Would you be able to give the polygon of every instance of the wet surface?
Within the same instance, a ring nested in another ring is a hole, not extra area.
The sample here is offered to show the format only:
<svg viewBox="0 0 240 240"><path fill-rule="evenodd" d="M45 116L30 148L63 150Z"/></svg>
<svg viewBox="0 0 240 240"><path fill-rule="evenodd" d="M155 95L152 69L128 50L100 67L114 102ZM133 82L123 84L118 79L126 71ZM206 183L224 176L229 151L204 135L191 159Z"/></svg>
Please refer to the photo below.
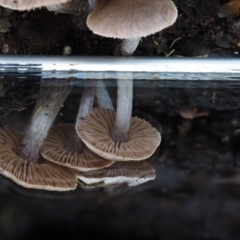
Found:
<svg viewBox="0 0 240 240"><path fill-rule="evenodd" d="M114 238L155 239L239 239L239 232L238 227L240 203L239 141L240 137L239 86L238 82L164 81L143 81L134 81L133 111L136 115L143 114L162 134L162 141L160 147L148 162L154 167L156 174L155 179L135 187L128 187L125 183L111 187L83 188L80 183L76 190L64 193L47 192L39 190L28 190L18 186L8 179L1 177L0 220L1 239L43 239L51 227L51 237L58 235L73 239L96 237ZM55 120L54 124L75 122L81 96L82 96L84 83L77 81ZM34 106L31 102L25 110L17 111L13 103L5 111L10 113L0 118L0 125L23 131L30 118ZM3 103L9 91L29 96L20 90L27 89L29 93L34 93L31 97L35 102L39 85L36 81L32 84L21 82L20 86L14 86L4 83L2 88L3 94L0 99ZM105 82L114 106L116 106L116 81L109 80Z"/></svg>

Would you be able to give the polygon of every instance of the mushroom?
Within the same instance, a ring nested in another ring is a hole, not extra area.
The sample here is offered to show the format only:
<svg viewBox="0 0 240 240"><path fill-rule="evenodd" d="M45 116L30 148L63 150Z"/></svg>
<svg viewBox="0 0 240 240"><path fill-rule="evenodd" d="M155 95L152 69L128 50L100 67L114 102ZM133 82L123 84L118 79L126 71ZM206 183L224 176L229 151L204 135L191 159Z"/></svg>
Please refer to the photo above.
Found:
<svg viewBox="0 0 240 240"><path fill-rule="evenodd" d="M133 116L135 116L139 118L141 118L145 120L151 124L154 128L156 128L159 133L162 134L162 128L159 122L151 115L147 113L146 112L139 109L135 109L133 112Z"/></svg>
<svg viewBox="0 0 240 240"><path fill-rule="evenodd" d="M87 19L87 26L96 34L106 37L117 38L124 39L119 48L121 55L132 55L139 43L140 38L157 32L173 24L177 17L177 10L174 4L171 0L120 0L102 0L100 1L95 1L93 5L93 11L89 15Z"/></svg>
<svg viewBox="0 0 240 240"><path fill-rule="evenodd" d="M36 8L52 5L62 3L64 3L70 0L0 0L0 5L3 7L21 11L24 10L30 10Z"/></svg>
<svg viewBox="0 0 240 240"><path fill-rule="evenodd" d="M76 131L88 148L100 156L107 159L116 161L120 161L143 160L151 156L155 151L160 143L161 139L160 133L154 128L146 121L142 119L135 117L131 118L129 133L127 135L127 139L125 142L124 136L120 134L116 135L116 140L112 134L115 122L116 114L114 110L107 109L95 108L83 119L77 122L76 127Z"/></svg>
<svg viewBox="0 0 240 240"><path fill-rule="evenodd" d="M121 184L125 184L130 187L139 185L145 182L155 179L155 171L153 167L146 161L140 162L116 162L108 168L103 169L95 171L85 172L79 172L78 177L81 182L82 188L106 187L111 186L116 186Z"/></svg>
<svg viewBox="0 0 240 240"><path fill-rule="evenodd" d="M151 125L145 133L148 140L144 141L144 136L137 132L131 133L131 130L143 130L141 127L147 125L144 121L137 118L131 118L132 110L133 86L133 79L131 75L128 79L118 79L118 91L117 110L116 117L113 112L104 110L94 110L94 112L89 114L89 121L94 125L90 126L88 122L82 121L77 129L78 134L89 148L96 153L108 159L112 159L118 161L141 160L148 158L156 149L159 144L161 139L160 135ZM88 15L87 23L88 27L95 33L102 36L124 39L118 48L117 52L121 55L132 55L138 45L140 37L154 33L173 24L177 16L177 11L175 6L171 0L152 0L148 1L142 0L102 0L96 2L92 12ZM99 118L104 121L105 132L101 131L101 123ZM96 136L99 140L97 144L92 140ZM149 139L150 133L154 136ZM110 120L105 119L107 115ZM112 125L115 118L114 127ZM139 124L139 129L135 124ZM109 142L103 142L103 139ZM150 140L151 144L147 141Z"/></svg>
<svg viewBox="0 0 240 240"><path fill-rule="evenodd" d="M182 118L188 119L192 119L200 117L208 116L210 113L209 111L196 106L192 106L188 105L184 104L186 105L182 105L179 109L179 113Z"/></svg>
<svg viewBox="0 0 240 240"><path fill-rule="evenodd" d="M240 0L233 0L225 4L221 7L219 12L218 15L218 16L222 18L222 17L226 17L234 14L239 14L240 12Z"/></svg>
<svg viewBox="0 0 240 240"><path fill-rule="evenodd" d="M71 84L69 84L69 80L64 80L64 85L60 86L47 86L42 83L39 95L31 119L26 128L24 134L13 129L5 128L0 128L0 169L1 173L23 187L47 190L64 191L75 189L77 185L77 179L76 175L72 170L63 168L53 164L44 161L40 155L40 151L43 142L46 137L51 126L64 101L68 95L71 89ZM61 84L61 81L55 80L55 84Z"/></svg>
<svg viewBox="0 0 240 240"><path fill-rule="evenodd" d="M87 171L99 169L107 167L113 164L113 162L102 158L88 149L83 143L77 134L75 128L73 124L62 124L53 127L50 131L46 140L45 141L41 152L43 157L48 160L57 164L67 167L72 168L79 171ZM77 123L85 118L85 117L92 108L96 90L95 87L86 87L83 93L76 121Z"/></svg>

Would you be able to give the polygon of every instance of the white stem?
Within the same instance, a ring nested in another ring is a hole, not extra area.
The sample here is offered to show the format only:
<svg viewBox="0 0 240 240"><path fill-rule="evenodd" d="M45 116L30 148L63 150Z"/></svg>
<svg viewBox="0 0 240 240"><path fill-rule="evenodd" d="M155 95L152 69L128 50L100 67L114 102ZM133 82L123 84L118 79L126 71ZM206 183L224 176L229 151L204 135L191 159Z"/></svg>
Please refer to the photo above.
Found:
<svg viewBox="0 0 240 240"><path fill-rule="evenodd" d="M114 128L112 134L112 139L116 142L127 142L128 140L128 133L130 128L131 120L132 109L133 89L133 79L129 78L131 79L118 79L118 85L117 110L115 123Z"/></svg>
<svg viewBox="0 0 240 240"><path fill-rule="evenodd" d="M114 128L112 133L112 137L113 141L118 142L127 142L128 140L128 133L130 128L131 122L132 107L133 93L133 78L130 77L129 79L118 79L118 89L117 106L117 110L115 123ZM116 51L117 55L121 55L128 56L133 54L139 44L140 38L132 38L128 39L123 39L121 43Z"/></svg>
<svg viewBox="0 0 240 240"><path fill-rule="evenodd" d="M78 113L76 120L76 122L81 119L83 118L92 110L95 96L96 90L96 88L95 87L91 87L87 86L89 87L85 87L81 98L80 105Z"/></svg>
<svg viewBox="0 0 240 240"><path fill-rule="evenodd" d="M96 97L97 97L98 102L98 106L101 108L109 109L114 110L114 107L113 107L111 99L103 81L99 80L97 83Z"/></svg>
<svg viewBox="0 0 240 240"><path fill-rule="evenodd" d="M140 38L131 38L127 39L123 39L121 43L118 47L117 52L118 52L117 55L129 56L133 54L137 48L139 44Z"/></svg>
<svg viewBox="0 0 240 240"><path fill-rule="evenodd" d="M82 119L91 111L93 107L96 90L95 86L86 86L84 90L81 99L78 114L76 119L76 123L77 122ZM81 140L76 132L75 128L72 133L65 149L71 152L75 152L80 153L82 152L82 144L83 146L82 140Z"/></svg>
<svg viewBox="0 0 240 240"><path fill-rule="evenodd" d="M18 155L24 159L29 162L35 162L35 163L39 162L39 153L42 146L43 142L47 136L49 130L53 123L53 122L66 98L69 94L71 90L72 86L72 80L63 80L66 82L61 86L56 85L54 86L46 86L42 85L38 96L37 101L32 115L31 120L25 129L24 136L20 144L20 147ZM54 80L56 84L61 83L57 80Z"/></svg>

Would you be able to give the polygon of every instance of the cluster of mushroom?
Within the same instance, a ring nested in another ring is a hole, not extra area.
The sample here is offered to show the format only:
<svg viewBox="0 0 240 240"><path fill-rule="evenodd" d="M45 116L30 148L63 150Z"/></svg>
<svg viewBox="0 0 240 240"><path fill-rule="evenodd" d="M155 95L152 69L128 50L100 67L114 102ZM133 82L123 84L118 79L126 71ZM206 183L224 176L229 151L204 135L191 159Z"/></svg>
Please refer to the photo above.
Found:
<svg viewBox="0 0 240 240"><path fill-rule="evenodd" d="M38 97L31 119L26 128L24 134L13 129L7 128L0 128L0 172L5 176L11 179L18 184L24 187L29 188L57 191L67 191L76 188L77 184L77 175L70 169L66 169L47 162L41 156L40 151L43 143L47 136L48 132L52 125L56 116L60 110L61 106L71 90L71 80L65 80L63 86L61 80L55 80L55 86L48 86L47 82L42 81L42 85Z"/></svg>
<svg viewBox="0 0 240 240"><path fill-rule="evenodd" d="M104 86L87 86L83 92L75 126L68 124L61 124L52 128L44 144L41 152L44 158L57 164L77 170L78 178L87 184L97 182L104 182L104 184L117 182L124 182L131 185L133 184L133 178L135 184L147 181L155 177L154 169L146 162L142 163L129 163L129 161L134 161L145 160L151 156L159 145L161 140L160 133L145 120L135 117L130 120L128 132L123 134L122 130L117 120L115 112L112 107L111 100ZM98 104L102 107L92 108L96 94ZM115 161L122 161L125 163L115 163ZM135 171L129 170L135 166ZM93 176L103 176L97 178Z"/></svg>
<svg viewBox="0 0 240 240"><path fill-rule="evenodd" d="M63 86L50 86L43 82L31 119L28 124L24 133L19 132L13 129L5 128L0 128L0 170L2 174L24 187L29 188L58 191L68 191L76 188L78 178L84 182L88 186L100 182L104 185L120 183L126 183L130 186L134 186L155 178L155 172L151 165L146 162L136 163L127 162L121 163L114 163L114 157L110 157L108 152L108 159L104 158L105 154L103 150L99 155L94 153L86 147L79 136L79 129L85 128L82 124L87 124L93 113L101 116L101 108L92 109L95 96L96 94L101 107L104 103L100 101L105 96L100 92L104 89L107 94L105 87L96 91L96 87L86 87L82 95L81 101L77 118L76 124L63 124L52 126L54 120L71 89L71 83L65 81ZM99 143L99 138L106 138L110 138L111 134L111 125L113 121L114 110L106 110L113 113L98 119L98 123L104 123L105 129L100 126L100 135L91 141L95 144ZM146 135L144 139L152 139L154 136L148 136L150 130L145 130L138 134L136 130L151 124L141 124L142 126L135 127L140 118L132 121L134 126L129 135L129 142L138 141L134 145L138 146L140 140L142 135ZM123 146L117 153L122 152L122 160L130 160L127 148ZM152 151L156 148L160 140L160 134L150 126L148 126L158 139ZM137 150L131 150L133 155L137 155ZM62 82L55 80L56 85L62 84ZM102 143L106 144L103 139ZM98 128L97 124L94 128Z"/></svg>
<svg viewBox="0 0 240 240"><path fill-rule="evenodd" d="M24 134L6 129L0 129L0 145L6 148L10 155L0 151L0 169L3 174L23 186L48 190L66 191L76 187L78 178L88 184L93 184L97 182L111 183L120 181L116 174L120 174L122 181L132 186L154 178L155 174L153 168L144 161L136 163L130 162L144 160L150 157L160 144L161 138L160 133L146 121L136 117L132 117L133 79L118 79L118 92L117 111L101 102L101 97L95 87L88 87L83 94L75 126L67 124L53 127L48 134L55 117L60 108L59 103L63 104L68 87L60 91L50 90L44 90L44 94L40 95L30 122ZM91 12L88 17L87 22L88 27L95 33L103 36L124 39L116 51L118 55L132 55L137 47L141 37L157 32L173 24L177 16L177 9L171 0L89 0ZM14 9L23 10L43 6L63 3L67 0L40 1L34 0L27 1L23 0L3 0L0 5ZM97 95L101 108L92 108L95 96ZM94 172L98 169L102 169L101 172ZM46 163L47 160L55 164ZM54 164L63 165L58 167Z"/></svg>

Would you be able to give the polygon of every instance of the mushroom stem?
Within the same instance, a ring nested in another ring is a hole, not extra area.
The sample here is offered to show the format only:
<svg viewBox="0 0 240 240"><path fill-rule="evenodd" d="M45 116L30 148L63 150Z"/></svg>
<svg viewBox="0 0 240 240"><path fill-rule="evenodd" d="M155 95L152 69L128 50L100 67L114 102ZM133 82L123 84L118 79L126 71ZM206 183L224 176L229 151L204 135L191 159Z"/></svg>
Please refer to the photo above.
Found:
<svg viewBox="0 0 240 240"><path fill-rule="evenodd" d="M118 45L116 51L116 55L119 55L128 56L132 55L137 48L139 44L140 38L131 38L127 39L123 39L120 45Z"/></svg>
<svg viewBox="0 0 240 240"><path fill-rule="evenodd" d="M30 121L25 129L24 136L20 144L20 148L18 154L22 158L27 161L37 163L39 162L39 153L42 146L43 142L47 136L48 132L54 121L57 114L61 108L61 106L64 102L71 90L73 80L69 79L68 80L64 80L63 85L59 86L62 82L62 80L55 80L54 86L47 86L42 81L41 87L33 113Z"/></svg>
<svg viewBox="0 0 240 240"><path fill-rule="evenodd" d="M97 83L96 95L98 102L98 106L101 108L109 109L114 110L114 107L113 107L111 99L103 81L99 80Z"/></svg>
<svg viewBox="0 0 240 240"><path fill-rule="evenodd" d="M131 120L132 109L133 89L133 80L131 77L128 79L118 79L118 87L117 106L117 110L115 123L114 128L112 133L112 137L113 141L118 142L127 142L128 140L128 132L130 128ZM116 51L118 55L120 54L126 56L132 55L136 49L139 43L140 38L131 38L129 39L123 39L123 40Z"/></svg>
<svg viewBox="0 0 240 240"><path fill-rule="evenodd" d="M84 90L81 99L78 114L76 120L76 122L80 121L82 119L92 110L95 96L96 90L96 88L91 86L87 86ZM64 148L67 150L71 152L75 152L80 153L82 152L82 149L83 143L81 139L78 135L75 129L73 131L66 147Z"/></svg>
<svg viewBox="0 0 240 240"><path fill-rule="evenodd" d="M92 110L95 96L96 90L96 88L92 86L88 86L84 89L80 103L80 105L78 113L76 120L77 121L82 119L83 118Z"/></svg>
<svg viewBox="0 0 240 240"><path fill-rule="evenodd" d="M113 141L118 142L127 142L128 140L128 133L130 128L132 109L133 89L133 79L118 79L117 108L116 118L114 128L112 133L112 137Z"/></svg>

